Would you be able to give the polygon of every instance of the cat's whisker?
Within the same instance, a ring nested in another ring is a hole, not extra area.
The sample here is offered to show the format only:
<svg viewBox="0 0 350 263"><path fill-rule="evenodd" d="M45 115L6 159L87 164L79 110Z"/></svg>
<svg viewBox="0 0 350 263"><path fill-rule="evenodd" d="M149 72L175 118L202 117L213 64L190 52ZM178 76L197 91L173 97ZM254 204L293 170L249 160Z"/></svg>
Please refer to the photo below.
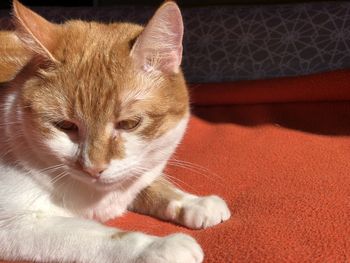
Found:
<svg viewBox="0 0 350 263"><path fill-rule="evenodd" d="M162 174L168 179L175 185L179 187L180 186L179 183L180 183L188 187L193 189L193 187L192 187L188 184L182 180L176 177L170 175L163 172ZM149 171L149 169L142 167L137 167L132 170L138 173L136 176L141 176L139 175L145 172ZM163 183L162 181L161 183Z"/></svg>
<svg viewBox="0 0 350 263"><path fill-rule="evenodd" d="M174 162L186 164L190 165L197 168L201 170L208 171L209 171L209 169L205 167L198 164L193 163L188 161L180 160L181 159L170 158L169 161L171 162L175 161Z"/></svg>
<svg viewBox="0 0 350 263"><path fill-rule="evenodd" d="M38 171L39 173L48 172L54 171L61 168L65 166L64 164L58 164L48 167L45 168Z"/></svg>
<svg viewBox="0 0 350 263"><path fill-rule="evenodd" d="M67 174L63 174L58 177L53 181L52 180L52 184L55 184L65 177L66 177Z"/></svg>
<svg viewBox="0 0 350 263"><path fill-rule="evenodd" d="M172 183L176 186L181 189L184 188L180 185L183 185L188 188L195 193L196 193L196 189L192 186L178 178L170 175L166 173L163 172L163 175Z"/></svg>
<svg viewBox="0 0 350 263"><path fill-rule="evenodd" d="M66 173L64 173L57 178L51 183L54 184L55 184L64 178L69 174L65 172Z"/></svg>
<svg viewBox="0 0 350 263"><path fill-rule="evenodd" d="M64 190L65 185L68 185L66 184L71 183L71 181L67 180L61 180L59 184L58 185L56 181L55 188L63 188ZM67 173L66 177L68 175Z"/></svg>
<svg viewBox="0 0 350 263"><path fill-rule="evenodd" d="M160 183L162 183L166 185L168 184L166 183L165 179L173 184L177 187L181 189L184 188L177 182L179 180L177 180L171 176L165 173L162 173L162 176L164 176L164 181L160 181ZM176 181L174 181L175 179ZM183 183L182 181L181 183Z"/></svg>
<svg viewBox="0 0 350 263"><path fill-rule="evenodd" d="M145 197L146 198L149 203L150 201L150 203L154 201L154 198L148 193L146 192L148 191L143 191L143 197ZM143 169L140 174L135 174L131 176L130 175L130 180L131 180L138 177L144 173Z"/></svg>
<svg viewBox="0 0 350 263"><path fill-rule="evenodd" d="M173 158L168 161L170 162L177 163L189 166L195 169L197 169L203 172L206 172L212 176L213 176L217 177L221 179L221 177L217 174L211 171L207 168L203 166L187 161L177 159Z"/></svg>
<svg viewBox="0 0 350 263"><path fill-rule="evenodd" d="M49 182L53 185L57 182L63 178L67 175L68 175L68 172L66 171L64 171L60 173L53 178L51 178L53 179Z"/></svg>
<svg viewBox="0 0 350 263"><path fill-rule="evenodd" d="M74 193L74 192L76 188L77 181L76 180L70 181L67 180L63 185L62 187L64 187L68 184L68 187L71 187L65 191L63 191L63 194L61 198L63 207L66 209L68 208L66 199L67 200L71 200L71 197L70 199L69 194ZM68 198L65 197L69 196L68 197ZM67 183L69 182L69 184Z"/></svg>
<svg viewBox="0 0 350 263"><path fill-rule="evenodd" d="M218 174L211 172L207 169L198 165L193 164L193 163L177 160L173 161L174 160L170 160L168 163L168 165L172 165L173 166L182 168L187 169L196 173L204 176L214 182L217 183L223 184L224 183L222 177L221 178ZM210 177L214 177L218 180L212 180L214 179Z"/></svg>
<svg viewBox="0 0 350 263"><path fill-rule="evenodd" d="M213 182L218 183L223 183L221 182L217 182L219 181L215 180L208 175L203 172L197 170L189 166L181 164L173 163L169 162L171 163L168 163L168 165L181 168L186 169L193 172L203 176ZM216 179L220 179L222 178L218 178Z"/></svg>
<svg viewBox="0 0 350 263"><path fill-rule="evenodd" d="M176 186L176 187L181 188L183 187L179 185L179 183L172 181L172 177L169 175L165 173L162 173L162 176L156 179L157 182L166 186L167 186L169 182Z"/></svg>

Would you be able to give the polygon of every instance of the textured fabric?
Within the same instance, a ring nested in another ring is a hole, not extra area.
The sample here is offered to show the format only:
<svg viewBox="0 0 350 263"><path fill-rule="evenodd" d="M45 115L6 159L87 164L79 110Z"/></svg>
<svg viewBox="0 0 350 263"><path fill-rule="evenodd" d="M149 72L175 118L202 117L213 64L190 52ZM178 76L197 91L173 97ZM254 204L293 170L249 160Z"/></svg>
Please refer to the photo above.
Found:
<svg viewBox="0 0 350 263"><path fill-rule="evenodd" d="M185 28L183 68L188 81L194 83L219 82L246 79L256 79L276 77L301 75L350 67L350 2L338 2L285 5L248 6L218 6L187 8L183 9ZM105 21L131 21L141 23L145 23L154 12L154 8L137 6L118 6L120 7L97 8L40 8L34 9L49 19L60 22L70 18ZM3 10L0 14L0 25L8 26L7 16L8 12Z"/></svg>
<svg viewBox="0 0 350 263"><path fill-rule="evenodd" d="M186 135L182 144L173 158L196 164L182 168L169 166L165 172L175 178L174 183L193 193L203 195L216 193L226 199L233 214L231 219L220 225L204 230L190 230L146 216L129 213L122 217L108 222L109 225L130 230L140 230L151 234L164 235L175 232L185 232L195 237L203 247L206 255L206 263L253 262L350 262L350 101L328 101L324 98L310 102L305 102L312 93L304 93L304 102L242 105L226 105L196 106ZM350 95L350 70L347 75L348 82L344 80L345 72L334 72L325 78L321 75L294 78L294 84L306 89L311 82L319 83L321 91L326 86ZM254 85L261 85L261 89L266 89L266 81L258 81ZM254 95L246 88L246 99ZM235 96L235 90L228 87L231 97ZM275 84L268 82L277 88L280 80L274 80ZM343 78L344 82L336 81Z"/></svg>
<svg viewBox="0 0 350 263"><path fill-rule="evenodd" d="M191 85L191 99L193 104L201 105L246 104L269 103L303 102L322 101L342 101L346 100L350 101L350 96L349 71L343 70L342 71L319 73L315 75L304 76L303 81L303 85L300 85L300 79L293 77L287 77L279 79L269 79L262 82L258 80L250 81L243 81L222 83L218 84L212 83L197 84ZM328 79L332 79L331 83Z"/></svg>

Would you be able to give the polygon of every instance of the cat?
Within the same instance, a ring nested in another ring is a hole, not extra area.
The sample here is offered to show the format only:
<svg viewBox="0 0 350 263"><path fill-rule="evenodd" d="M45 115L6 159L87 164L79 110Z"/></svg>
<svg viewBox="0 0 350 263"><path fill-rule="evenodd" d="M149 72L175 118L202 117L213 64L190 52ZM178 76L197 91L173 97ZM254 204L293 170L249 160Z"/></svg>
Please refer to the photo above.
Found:
<svg viewBox="0 0 350 263"><path fill-rule="evenodd" d="M195 229L206 228L220 223L230 218L230 211L224 200L217 196L196 196L178 189L161 175L168 160L183 137L190 115L188 90L180 67L182 56L183 22L179 8L174 2L164 2L145 27L129 23L118 23L106 24L74 20L59 24L51 23L19 2L13 0L13 18L16 29L12 32L3 32L20 52L3 52L2 57L17 54L25 54L22 59L10 59L19 69L6 68L16 76L10 78L9 71L4 74L9 81L1 85L0 169L0 258L7 260L26 260L40 262L93 262L194 263L203 262L204 254L198 243L188 235L178 233L163 237L152 236L139 232L130 232L102 225L105 221L119 216L128 210L148 215Z"/></svg>

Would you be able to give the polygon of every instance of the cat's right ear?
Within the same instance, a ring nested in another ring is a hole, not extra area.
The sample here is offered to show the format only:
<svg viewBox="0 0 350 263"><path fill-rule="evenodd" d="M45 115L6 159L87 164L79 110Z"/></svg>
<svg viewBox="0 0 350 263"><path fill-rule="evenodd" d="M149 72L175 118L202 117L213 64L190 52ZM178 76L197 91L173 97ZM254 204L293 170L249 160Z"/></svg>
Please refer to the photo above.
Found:
<svg viewBox="0 0 350 263"><path fill-rule="evenodd" d="M17 0L13 0L13 18L15 25L16 29L16 33L18 37L24 44L26 48L27 48L36 54L40 55L54 62L56 60L52 54L60 34L60 29L59 25L51 23L39 15L23 5Z"/></svg>
<svg viewBox="0 0 350 263"><path fill-rule="evenodd" d="M137 38L131 51L131 55L139 66L146 71L151 71L155 70L171 74L179 72L182 58L182 54L183 46L182 48L183 30L183 23L181 13L176 3L171 1L167 1L156 12L147 25L139 37Z"/></svg>

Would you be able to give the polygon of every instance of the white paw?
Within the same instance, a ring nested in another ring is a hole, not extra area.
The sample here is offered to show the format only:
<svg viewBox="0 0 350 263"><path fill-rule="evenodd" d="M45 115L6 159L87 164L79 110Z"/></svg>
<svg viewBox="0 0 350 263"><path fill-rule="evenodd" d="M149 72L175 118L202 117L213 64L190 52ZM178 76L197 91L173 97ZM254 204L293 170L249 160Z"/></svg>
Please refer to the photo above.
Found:
<svg viewBox="0 0 350 263"><path fill-rule="evenodd" d="M218 224L230 218L231 214L229 209L227 205L224 200L219 197L214 195L210 196L201 197L190 195L180 200L170 202L166 212L168 218L185 226L194 229L198 229L210 227Z"/></svg>
<svg viewBox="0 0 350 263"><path fill-rule="evenodd" d="M196 241L191 237L187 235L183 234L174 234L169 236L157 239L148 246L143 251L136 261L136 263L202 263L204 256L203 251Z"/></svg>

